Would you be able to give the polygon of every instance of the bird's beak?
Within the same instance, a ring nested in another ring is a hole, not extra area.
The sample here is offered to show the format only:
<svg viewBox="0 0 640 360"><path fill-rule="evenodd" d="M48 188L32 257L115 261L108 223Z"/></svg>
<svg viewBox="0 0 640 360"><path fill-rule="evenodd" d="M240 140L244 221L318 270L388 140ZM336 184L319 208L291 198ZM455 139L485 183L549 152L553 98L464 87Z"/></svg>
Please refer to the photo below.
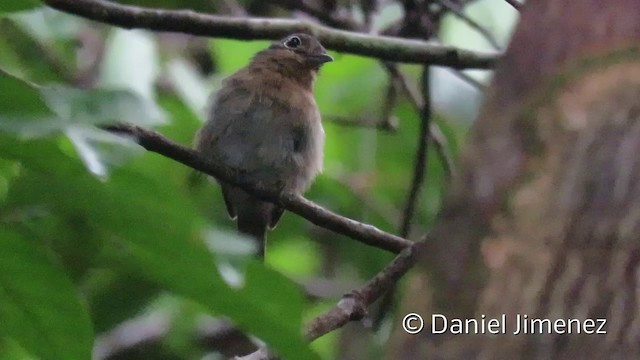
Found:
<svg viewBox="0 0 640 360"><path fill-rule="evenodd" d="M310 55L309 58L311 61L318 65L324 64L325 63L334 61L333 57L325 53L320 53L322 54L318 54Z"/></svg>

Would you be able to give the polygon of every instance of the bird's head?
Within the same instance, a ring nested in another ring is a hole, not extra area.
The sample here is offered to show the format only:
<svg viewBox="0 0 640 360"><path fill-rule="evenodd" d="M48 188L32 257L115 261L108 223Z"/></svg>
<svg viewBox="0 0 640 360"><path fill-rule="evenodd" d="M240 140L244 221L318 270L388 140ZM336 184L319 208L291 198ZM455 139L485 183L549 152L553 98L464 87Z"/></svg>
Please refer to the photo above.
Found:
<svg viewBox="0 0 640 360"><path fill-rule="evenodd" d="M284 57L291 57L295 59L304 66L313 69L317 69L325 63L333 61L333 58L327 54L325 49L316 38L310 35L301 33L297 33L288 36L272 44L269 48L269 50L274 50Z"/></svg>
<svg viewBox="0 0 640 360"><path fill-rule="evenodd" d="M316 74L322 65L333 60L331 56L327 54L325 49L316 38L310 35L301 33L296 33L288 36L274 43L268 48L256 54L247 70L255 77L266 76L271 79L271 74L275 74L292 79L308 86L312 86Z"/></svg>
<svg viewBox="0 0 640 360"><path fill-rule="evenodd" d="M254 63L263 66L272 67L276 65L286 72L303 72L310 71L315 72L325 63L333 61L333 58L327 54L325 49L316 38L310 35L301 33L295 33L275 42L268 48L255 55Z"/></svg>

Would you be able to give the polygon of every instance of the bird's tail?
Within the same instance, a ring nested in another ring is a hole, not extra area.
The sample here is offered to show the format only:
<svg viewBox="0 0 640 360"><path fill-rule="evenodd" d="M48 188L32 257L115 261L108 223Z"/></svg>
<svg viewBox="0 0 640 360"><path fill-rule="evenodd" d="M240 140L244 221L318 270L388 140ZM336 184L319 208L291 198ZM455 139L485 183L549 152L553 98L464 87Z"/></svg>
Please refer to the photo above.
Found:
<svg viewBox="0 0 640 360"><path fill-rule="evenodd" d="M264 212L255 212L252 214L238 214L237 225L239 232L252 238L256 242L257 250L257 256L263 260L266 247L266 234L268 226L268 222Z"/></svg>

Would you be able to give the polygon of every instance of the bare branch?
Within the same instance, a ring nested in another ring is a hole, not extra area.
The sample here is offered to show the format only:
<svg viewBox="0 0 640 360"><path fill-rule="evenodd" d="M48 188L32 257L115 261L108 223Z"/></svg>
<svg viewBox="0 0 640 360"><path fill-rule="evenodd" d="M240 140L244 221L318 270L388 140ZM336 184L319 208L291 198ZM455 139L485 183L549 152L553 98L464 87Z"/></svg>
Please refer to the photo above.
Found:
<svg viewBox="0 0 640 360"><path fill-rule="evenodd" d="M244 7L236 0L223 0L222 2L226 8L228 8L229 12L234 16L247 16L247 13Z"/></svg>
<svg viewBox="0 0 640 360"><path fill-rule="evenodd" d="M399 218L400 210L395 208L392 204L380 201L372 197L368 190L364 187L356 184L358 182L353 180L354 174L337 174L329 177L348 189L357 200L362 203L363 207L381 217L389 224L396 224Z"/></svg>
<svg viewBox="0 0 640 360"><path fill-rule="evenodd" d="M439 126L434 122L431 122L430 127L430 136L433 143L435 147L436 152L440 158L447 181L451 180L451 179L455 174L456 170L454 161L447 146L447 140L445 136L442 132Z"/></svg>
<svg viewBox="0 0 640 360"><path fill-rule="evenodd" d="M328 49L391 61L411 63L423 63L460 68L492 68L500 54L495 53L482 53L421 41L382 36L376 36L336 29L304 21L264 18L239 18L202 14L187 10L163 10L124 5L104 0L42 0L53 8L89 19L129 29L133 28L160 31L179 32L202 36L239 39L277 39L293 32L306 32L315 35Z"/></svg>
<svg viewBox="0 0 640 360"><path fill-rule="evenodd" d="M489 43L493 47L497 50L500 50L501 48L494 36L484 27L474 20L465 14L463 8L459 5L455 3L450 0L437 0L441 5L452 13L484 37Z"/></svg>
<svg viewBox="0 0 640 360"><path fill-rule="evenodd" d="M506 2L514 8L519 11L521 9L522 5L523 4L516 0L505 0Z"/></svg>
<svg viewBox="0 0 640 360"><path fill-rule="evenodd" d="M441 130L436 122L431 122L429 130L431 139L436 147L436 152L443 165L446 177L450 179L455 170L454 163L451 155L448 151L446 146L447 142ZM419 111L424 107L424 101L418 93L409 85L408 81L394 64L383 62L383 64L391 76L396 79L403 90L415 108Z"/></svg>
<svg viewBox="0 0 640 360"><path fill-rule="evenodd" d="M387 118L375 119L364 117L359 117L355 118L347 116L333 115L324 115L321 119L325 122L330 122L339 126L354 127L371 128L391 132L397 132L399 125L399 121L394 115Z"/></svg>
<svg viewBox="0 0 640 360"><path fill-rule="evenodd" d="M394 285L415 263L418 257L417 253L421 243L415 243L414 245L402 251L395 259L373 278L360 288L354 290L350 293L343 296L336 306L316 318L308 324L305 331L305 335L309 340L313 340L327 333L343 326L350 321L354 321L362 319L367 314L367 308Z"/></svg>
<svg viewBox="0 0 640 360"><path fill-rule="evenodd" d="M418 253L423 247L421 242L404 249L394 260L375 276L359 289L355 289L343 296L337 305L314 319L306 326L305 336L310 342L326 334L343 326L349 322L361 320L367 313L367 308L397 283L415 264L419 257ZM235 360L271 360L277 358L264 347L255 352L242 357L236 357Z"/></svg>
<svg viewBox="0 0 640 360"><path fill-rule="evenodd" d="M370 128L391 132L396 132L399 127L399 119L393 115L393 110L397 102L397 94L399 85L396 80L392 78L388 85L381 111L381 119L357 118L353 119L345 116L341 116L333 115L329 116L325 115L322 117L323 121L331 122L343 126L361 127ZM396 65L390 64L388 66L394 66Z"/></svg>
<svg viewBox="0 0 640 360"><path fill-rule="evenodd" d="M361 25L351 19L339 17L330 12L328 12L323 9L319 9L306 3L304 0L272 0L272 2L290 10L298 10L319 20L329 26L350 30L357 30Z"/></svg>
<svg viewBox="0 0 640 360"><path fill-rule="evenodd" d="M429 66L424 66L422 74L422 88L424 102L420 114L420 119L421 123L418 138L418 145L415 156L413 177L410 189L405 204L400 231L401 236L406 238L410 235L411 226L414 214L418 201L417 200L426 177L426 169L428 156L429 132L432 114L430 96Z"/></svg>
<svg viewBox="0 0 640 360"><path fill-rule="evenodd" d="M486 86L471 76L464 72L460 70L452 69L450 69L452 74L453 74L460 79L464 81L468 84L480 91L482 91L486 90Z"/></svg>
<svg viewBox="0 0 640 360"><path fill-rule="evenodd" d="M241 188L261 199L275 203L284 208L303 217L316 225L350 237L366 244L396 253L411 245L411 241L382 231L371 225L361 223L334 213L310 201L299 195L291 194L282 194L247 181L242 171L228 167L218 163L214 163L200 156L196 151L174 143L158 133L129 125L117 125L104 128L112 132L131 136L143 147L149 151L157 153L181 163L189 167Z"/></svg>

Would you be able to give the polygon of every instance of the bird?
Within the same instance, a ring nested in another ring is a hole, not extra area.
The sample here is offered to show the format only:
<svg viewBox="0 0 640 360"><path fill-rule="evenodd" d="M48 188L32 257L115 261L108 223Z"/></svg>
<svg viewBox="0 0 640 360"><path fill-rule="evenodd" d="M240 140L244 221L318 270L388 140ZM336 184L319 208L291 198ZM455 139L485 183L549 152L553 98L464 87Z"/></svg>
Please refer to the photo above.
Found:
<svg viewBox="0 0 640 360"><path fill-rule="evenodd" d="M320 68L325 64L334 60L314 36L301 33L295 33L273 43L267 48L255 54L248 65L225 79L219 91L213 95L205 123L196 134L195 150L205 158L242 171L250 182L282 193L303 194L310 186L316 176L322 171L325 135L313 90L314 83ZM259 199L237 187L219 180L228 215L237 222L237 230L257 243L257 257L264 259L266 246L266 233L275 227L284 212L282 207Z"/></svg>

